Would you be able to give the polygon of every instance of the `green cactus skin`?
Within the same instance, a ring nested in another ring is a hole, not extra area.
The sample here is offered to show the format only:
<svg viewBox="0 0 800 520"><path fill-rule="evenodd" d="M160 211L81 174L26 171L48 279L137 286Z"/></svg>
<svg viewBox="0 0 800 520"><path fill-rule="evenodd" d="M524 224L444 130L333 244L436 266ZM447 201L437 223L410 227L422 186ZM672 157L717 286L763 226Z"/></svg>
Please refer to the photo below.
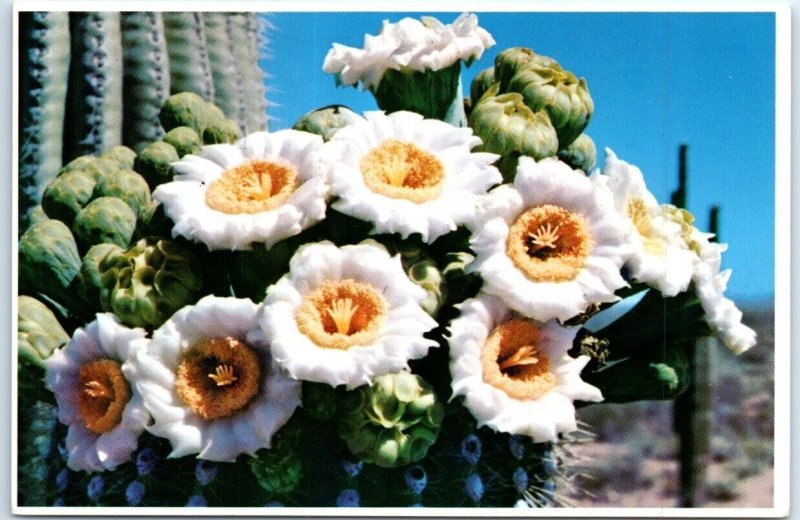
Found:
<svg viewBox="0 0 800 520"><path fill-rule="evenodd" d="M42 208L48 217L62 221L67 225L71 225L79 211L90 201L96 184L96 179L92 174L83 170L72 170L62 174L51 182L44 191L42 202Z"/></svg>
<svg viewBox="0 0 800 520"><path fill-rule="evenodd" d="M19 408L19 433L17 441L18 456L20 463L17 469L17 503L21 506L49 506L55 497L54 475L58 458L52 452L57 452L58 426L56 405L50 403L33 400L21 392L18 396Z"/></svg>
<svg viewBox="0 0 800 520"><path fill-rule="evenodd" d="M68 14L64 12L20 12L19 17L20 42L19 63L19 213L20 230L26 229L29 224L27 216L29 209L40 201L45 187L57 174L62 164L63 135L68 69L70 55Z"/></svg>
<svg viewBox="0 0 800 520"><path fill-rule="evenodd" d="M76 242L68 227L62 221L51 219L32 225L20 238L18 251L19 261L18 265L20 293L40 293L68 309L80 309L82 314L87 310L81 308L81 301L74 297L73 282L79 274L81 262Z"/></svg>
<svg viewBox="0 0 800 520"><path fill-rule="evenodd" d="M116 162L120 169L132 169L135 162L136 152L130 148L122 145L116 145L106 150L101 156L101 158L111 160Z"/></svg>
<svg viewBox="0 0 800 520"><path fill-rule="evenodd" d="M227 29L232 51L241 103L238 113L231 113L226 110L226 114L237 122L245 134L266 130L267 126L267 108L265 80L264 73L259 64L262 54L262 50L267 43L266 34L268 27L268 22L256 13L230 13L227 18Z"/></svg>
<svg viewBox="0 0 800 520"><path fill-rule="evenodd" d="M69 85L67 95L67 117L64 124L64 145L63 158L66 163L79 155L98 154L103 150L122 143L122 47L119 12L92 12L88 13L72 12L70 16L71 50L72 57L69 74Z"/></svg>
<svg viewBox="0 0 800 520"><path fill-rule="evenodd" d="M105 196L118 198L124 201L134 212L137 218L143 220L148 220L152 209L152 201L150 189L145 179L139 174L132 170L126 169L117 171L113 176L106 176L100 179L95 186L93 198L96 198Z"/></svg>
<svg viewBox="0 0 800 520"><path fill-rule="evenodd" d="M209 59L202 14L193 12L164 12L163 19L169 60L170 80L170 93L191 92L198 94L207 101L212 101L214 97L214 88Z"/></svg>
<svg viewBox="0 0 800 520"><path fill-rule="evenodd" d="M214 103L221 108L225 114L236 117L242 112L242 105L244 97L236 69L233 45L230 39L228 29L229 18L234 15L218 12L202 14L208 50L208 54L214 86Z"/></svg>
<svg viewBox="0 0 800 520"><path fill-rule="evenodd" d="M172 181L173 174L171 164L179 160L179 155L174 146L166 142L161 141L157 141L147 146L137 157L135 165L135 170L140 173L152 191L160 184Z"/></svg>
<svg viewBox="0 0 800 520"><path fill-rule="evenodd" d="M179 157L189 154L196 154L202 148L203 144L202 140L195 130L187 126L179 126L169 131L164 137L163 141L173 146Z"/></svg>
<svg viewBox="0 0 800 520"><path fill-rule="evenodd" d="M136 226L136 215L129 205L119 198L105 196L94 199L78 213L73 223L72 230L80 251L86 251L93 245L103 243L112 243L124 248L129 245Z"/></svg>
<svg viewBox="0 0 800 520"><path fill-rule="evenodd" d="M170 93L170 67L162 15L158 12L134 12L121 14L123 50L123 82L125 96L123 102L123 143L139 151L150 142L160 139L164 134L158 119L161 105Z"/></svg>

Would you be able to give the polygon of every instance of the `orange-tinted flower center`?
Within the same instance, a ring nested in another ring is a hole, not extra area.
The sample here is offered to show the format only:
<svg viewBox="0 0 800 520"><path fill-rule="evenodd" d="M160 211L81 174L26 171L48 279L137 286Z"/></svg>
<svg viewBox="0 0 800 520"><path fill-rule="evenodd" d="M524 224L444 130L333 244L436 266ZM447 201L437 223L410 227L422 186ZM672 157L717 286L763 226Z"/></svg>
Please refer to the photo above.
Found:
<svg viewBox="0 0 800 520"><path fill-rule="evenodd" d="M120 363L114 360L106 359L100 359L82 364L79 370L79 387L78 408L80 417L87 429L95 433L101 434L109 431L121 422L123 411L131 396L131 392L122 372Z"/></svg>
<svg viewBox="0 0 800 520"><path fill-rule="evenodd" d="M205 197L206 203L210 208L229 214L253 214L275 209L287 201L297 187L297 171L291 164L261 159L253 159L225 171L220 178L210 184Z"/></svg>

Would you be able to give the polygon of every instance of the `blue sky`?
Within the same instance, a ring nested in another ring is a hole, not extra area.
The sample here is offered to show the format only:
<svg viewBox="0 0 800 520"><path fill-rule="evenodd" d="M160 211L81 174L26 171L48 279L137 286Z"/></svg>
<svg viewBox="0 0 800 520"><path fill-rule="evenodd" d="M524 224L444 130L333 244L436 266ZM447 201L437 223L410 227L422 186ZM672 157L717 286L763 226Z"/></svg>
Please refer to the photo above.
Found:
<svg viewBox="0 0 800 520"><path fill-rule="evenodd" d="M770 13L478 13L480 25L491 33L498 44L462 73L466 92L473 76L493 63L494 56L507 47L524 46L558 60L564 67L587 80L596 110L587 131L598 147L598 162L602 165L602 150L608 146L621 158L642 168L649 188L661 202L668 202L670 192L676 188L678 147L682 142L689 145L688 209L696 216L698 228L707 229L710 206L721 205L721 241L729 243L723 266L734 270L727 294L736 299L762 298L774 294L774 264L775 16ZM320 70L325 56L333 42L362 47L364 33L376 34L385 18L396 22L400 17L430 14L449 24L459 13L333 13L271 13L269 58L262 63L268 74L270 130L288 128L305 112L328 104L343 104L358 112L377 108L371 95L354 88L336 88L333 77Z"/></svg>

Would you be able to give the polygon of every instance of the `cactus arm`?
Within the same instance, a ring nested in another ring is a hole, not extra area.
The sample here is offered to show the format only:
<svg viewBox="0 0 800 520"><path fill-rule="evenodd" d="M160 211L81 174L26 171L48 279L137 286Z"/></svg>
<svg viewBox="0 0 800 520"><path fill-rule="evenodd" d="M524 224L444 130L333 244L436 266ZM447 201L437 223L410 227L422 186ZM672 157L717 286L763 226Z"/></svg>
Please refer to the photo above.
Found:
<svg viewBox="0 0 800 520"><path fill-rule="evenodd" d="M190 12L170 12L163 14L163 19L170 65L170 93L187 92L194 92L208 101L214 101L214 85L210 66L204 26L201 14Z"/></svg>
<svg viewBox="0 0 800 520"><path fill-rule="evenodd" d="M109 147L120 144L122 140L122 50L119 12L94 12L88 13L72 12L70 16L70 23L72 59L70 65L65 125L63 158L65 163L80 155L96 154Z"/></svg>
<svg viewBox="0 0 800 520"><path fill-rule="evenodd" d="M228 26L231 15L224 13L215 12L202 14L205 30L209 61L214 85L214 102L228 117L237 118L242 111L242 105L244 97L242 91L243 85L238 81L234 57L233 45L229 35ZM236 119L241 126L243 122Z"/></svg>
<svg viewBox="0 0 800 520"><path fill-rule="evenodd" d="M121 13L123 52L123 83L125 95L123 103L123 143L139 152L149 143L162 138L163 132L158 117L161 105L169 95L170 83L169 65L166 41L164 35L164 24L161 13L155 12Z"/></svg>
<svg viewBox="0 0 800 520"><path fill-rule="evenodd" d="M237 80L241 90L242 103L238 114L228 114L228 116L237 121L242 130L246 134L267 129L267 113L266 90L264 84L264 73L259 65L261 50L265 42L266 22L255 13L231 13L228 22L229 36L232 44L233 56L237 72Z"/></svg>
<svg viewBox="0 0 800 520"><path fill-rule="evenodd" d="M62 164L62 148L68 66L70 53L69 36L69 19L66 12L20 12L19 81L19 204L20 230L24 231L28 224L27 215L31 207L40 202L44 188L57 174Z"/></svg>

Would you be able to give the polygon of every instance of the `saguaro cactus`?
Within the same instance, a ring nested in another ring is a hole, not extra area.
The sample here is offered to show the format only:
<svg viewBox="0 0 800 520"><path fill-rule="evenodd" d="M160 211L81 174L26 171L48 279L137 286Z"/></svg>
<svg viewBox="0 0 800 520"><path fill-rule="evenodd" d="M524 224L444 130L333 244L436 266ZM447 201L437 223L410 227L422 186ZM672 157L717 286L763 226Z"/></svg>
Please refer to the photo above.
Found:
<svg viewBox="0 0 800 520"><path fill-rule="evenodd" d="M20 30L19 65L19 161L20 229L25 227L27 209L38 202L47 183L55 177L61 165L63 142L63 130L68 67L70 57L69 32L69 19L67 13L20 12L19 26Z"/></svg>
<svg viewBox="0 0 800 520"><path fill-rule="evenodd" d="M19 89L20 94L19 129L19 218L21 232L29 226L28 212L41 201L44 189L65 164L80 156L95 155L120 143L140 152L149 144L164 137L165 130L158 120L160 107L171 93L193 92L218 105L246 133L267 129L264 74L259 65L266 29L265 23L256 13L130 12L20 12Z"/></svg>
<svg viewBox="0 0 800 520"><path fill-rule="evenodd" d="M170 74L163 20L161 13L145 12L121 14L123 45L123 82L125 95L123 129L123 142L138 152L148 143L163 137L163 132L158 119L159 109L170 92Z"/></svg>

